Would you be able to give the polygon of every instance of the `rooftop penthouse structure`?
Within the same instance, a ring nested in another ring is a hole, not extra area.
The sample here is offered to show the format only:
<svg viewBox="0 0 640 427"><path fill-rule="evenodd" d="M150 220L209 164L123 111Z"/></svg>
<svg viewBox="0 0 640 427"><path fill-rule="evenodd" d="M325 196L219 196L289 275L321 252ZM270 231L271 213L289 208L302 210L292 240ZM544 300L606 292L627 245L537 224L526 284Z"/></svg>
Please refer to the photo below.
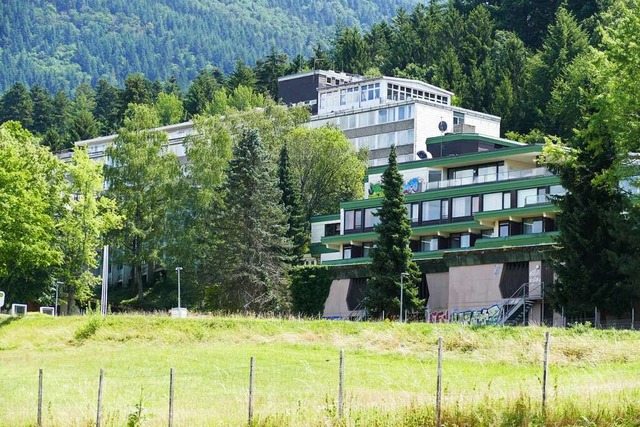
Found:
<svg viewBox="0 0 640 427"><path fill-rule="evenodd" d="M380 77L371 79L327 71L318 70L279 78L280 95L284 101L293 104L314 105L309 126L316 127L332 124L343 130L356 149L368 148L370 166L386 165L391 145L396 145L399 163L412 161L428 155L425 143L426 138L452 133L476 133L490 137L500 137L500 117L456 107L451 104L454 93L420 81L391 77ZM294 102L295 98L289 91L297 93L306 93L305 100ZM311 99L312 91L316 91L316 97Z"/></svg>

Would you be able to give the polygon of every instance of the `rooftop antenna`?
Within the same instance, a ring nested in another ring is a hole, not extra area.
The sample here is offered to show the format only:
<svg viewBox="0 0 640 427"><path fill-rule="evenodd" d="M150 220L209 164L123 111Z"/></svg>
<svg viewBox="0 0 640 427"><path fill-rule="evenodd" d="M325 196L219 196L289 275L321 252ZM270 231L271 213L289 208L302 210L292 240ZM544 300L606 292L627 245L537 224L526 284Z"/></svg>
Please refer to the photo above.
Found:
<svg viewBox="0 0 640 427"><path fill-rule="evenodd" d="M442 116L441 119L441 120L438 125L438 129L440 130L441 134L440 152L440 156L442 159L443 155L443 138L444 134L447 129L447 122L443 120L442 121Z"/></svg>

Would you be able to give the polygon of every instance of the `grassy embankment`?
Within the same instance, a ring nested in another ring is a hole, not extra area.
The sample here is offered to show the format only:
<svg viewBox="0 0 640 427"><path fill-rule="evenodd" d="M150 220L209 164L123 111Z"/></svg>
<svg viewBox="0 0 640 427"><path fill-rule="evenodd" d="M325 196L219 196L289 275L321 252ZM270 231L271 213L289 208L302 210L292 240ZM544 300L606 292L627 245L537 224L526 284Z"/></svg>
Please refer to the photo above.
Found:
<svg viewBox="0 0 640 427"><path fill-rule="evenodd" d="M99 369L106 369L102 424L120 426L141 419L141 425L168 425L169 368L175 368L174 426L246 425L250 356L256 357L254 420L258 425L363 426L434 425L437 349L438 336L444 338L443 395L443 422L447 425L640 425L640 331L602 331L580 328L566 330L552 329L547 416L543 421L540 405L545 328L471 327L444 325L281 320L273 319L214 318L171 319L167 317L131 316L53 318L37 315L16 319L0 317L0 426L36 425L39 367L44 369L43 426L87 426L95 422ZM341 421L337 417L339 350L345 349L345 418Z"/></svg>

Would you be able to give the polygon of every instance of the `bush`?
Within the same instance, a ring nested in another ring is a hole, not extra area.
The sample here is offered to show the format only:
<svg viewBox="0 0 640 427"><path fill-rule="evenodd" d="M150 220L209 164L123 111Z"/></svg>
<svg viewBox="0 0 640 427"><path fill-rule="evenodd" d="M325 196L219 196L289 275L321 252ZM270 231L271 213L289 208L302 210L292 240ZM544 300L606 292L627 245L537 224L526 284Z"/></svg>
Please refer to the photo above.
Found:
<svg viewBox="0 0 640 427"><path fill-rule="evenodd" d="M292 298L292 309L294 313L300 313L309 316L313 316L324 310L324 304L329 294L329 290L333 279L332 268L327 266L301 266L292 269L290 273L291 277L290 289Z"/></svg>

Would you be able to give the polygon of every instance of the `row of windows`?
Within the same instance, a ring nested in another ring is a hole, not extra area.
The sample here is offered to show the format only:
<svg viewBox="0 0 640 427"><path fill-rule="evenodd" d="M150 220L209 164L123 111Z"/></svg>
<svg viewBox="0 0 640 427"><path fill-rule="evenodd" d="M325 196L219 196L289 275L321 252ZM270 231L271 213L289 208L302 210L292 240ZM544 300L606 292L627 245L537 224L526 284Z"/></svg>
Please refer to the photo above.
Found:
<svg viewBox="0 0 640 427"><path fill-rule="evenodd" d="M409 99L422 99L441 104L448 105L449 101L447 96L437 94L417 89L394 84L387 84L387 100L399 101Z"/></svg>
<svg viewBox="0 0 640 427"><path fill-rule="evenodd" d="M556 231L555 222L549 218L536 217L524 219L521 223L508 221L500 222L498 225L497 236L493 229L485 230L480 234L470 233L451 233L449 237L435 236L426 236L410 242L410 246L413 252L428 252L448 249L469 248L473 247L478 239L483 238L505 237L517 235L525 235ZM375 246L375 242L365 242L360 245L343 245L343 259L369 257L371 249Z"/></svg>
<svg viewBox="0 0 640 427"><path fill-rule="evenodd" d="M412 145L414 142L414 130L412 129L406 130L386 133L351 139L357 149L366 147L370 150L388 148L394 145L398 146L405 145Z"/></svg>
<svg viewBox="0 0 640 427"><path fill-rule="evenodd" d="M401 106L381 109L343 116L314 122L315 127L327 124L334 124L343 130L347 130L357 128L381 124L410 119L414 117L414 105L405 105Z"/></svg>
<svg viewBox="0 0 640 427"><path fill-rule="evenodd" d="M380 97L380 83L372 83L359 86L354 86L326 92L320 94L320 106L323 109L339 106L337 105L343 106L357 104L360 102L366 102L381 98Z"/></svg>
<svg viewBox="0 0 640 427"><path fill-rule="evenodd" d="M510 209L514 206L518 208L548 202L550 195L564 194L564 189L559 185L552 186L492 193L426 201L407 204L407 213L413 225L426 225L445 222L454 222L468 219L476 213ZM345 233L360 232L364 229L370 229L377 223L378 218L371 215L378 208L369 208L367 209L351 210L345 211Z"/></svg>

